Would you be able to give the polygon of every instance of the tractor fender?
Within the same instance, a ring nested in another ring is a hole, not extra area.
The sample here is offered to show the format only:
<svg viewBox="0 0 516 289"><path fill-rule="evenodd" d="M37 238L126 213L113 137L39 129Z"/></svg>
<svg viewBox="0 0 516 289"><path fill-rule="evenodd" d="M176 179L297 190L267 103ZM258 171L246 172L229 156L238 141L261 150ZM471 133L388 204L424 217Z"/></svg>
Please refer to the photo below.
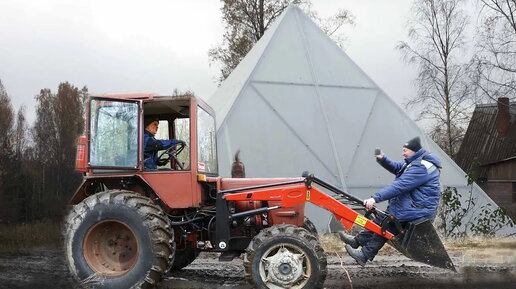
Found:
<svg viewBox="0 0 516 289"><path fill-rule="evenodd" d="M119 189L129 190L145 196L150 192L154 193L150 185L138 174L130 174L132 175L102 176L84 176L82 182L73 195L69 202L70 205L76 205L89 196L97 193L103 191L102 186L106 186L108 190Z"/></svg>

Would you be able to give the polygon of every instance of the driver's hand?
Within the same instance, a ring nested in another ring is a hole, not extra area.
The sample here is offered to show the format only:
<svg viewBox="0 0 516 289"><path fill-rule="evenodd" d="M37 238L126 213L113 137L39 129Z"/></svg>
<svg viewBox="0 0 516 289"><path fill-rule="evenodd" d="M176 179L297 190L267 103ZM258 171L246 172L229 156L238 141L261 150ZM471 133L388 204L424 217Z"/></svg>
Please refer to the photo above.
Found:
<svg viewBox="0 0 516 289"><path fill-rule="evenodd" d="M187 145L185 141L181 140L178 140L179 144L183 146L186 146Z"/></svg>
<svg viewBox="0 0 516 289"><path fill-rule="evenodd" d="M371 210L373 207L375 203L375 202L374 198L370 198L365 200L364 201L363 203L365 207L369 210Z"/></svg>

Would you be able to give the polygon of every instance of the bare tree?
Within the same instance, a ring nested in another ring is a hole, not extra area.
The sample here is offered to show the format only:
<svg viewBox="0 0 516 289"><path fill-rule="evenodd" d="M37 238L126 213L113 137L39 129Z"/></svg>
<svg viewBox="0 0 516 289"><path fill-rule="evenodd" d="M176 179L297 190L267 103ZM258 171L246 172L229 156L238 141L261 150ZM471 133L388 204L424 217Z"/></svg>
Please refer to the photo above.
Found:
<svg viewBox="0 0 516 289"><path fill-rule="evenodd" d="M68 199L80 180L80 175L73 170L74 166L76 139L80 134L84 127L83 112L82 114L83 101L87 93L86 86L81 90L65 81L59 85L57 94L53 94L50 89L43 89L36 97L37 102L36 119L33 129L34 149L34 161L39 167L39 171L34 171L33 179L36 184L34 194L37 203L41 206L36 217L41 216L49 217L58 216L63 205Z"/></svg>
<svg viewBox="0 0 516 289"><path fill-rule="evenodd" d="M83 105L87 92L87 88L80 89L67 82L59 84L57 94L54 96L53 107L55 118L55 125L57 132L57 161L59 165L57 169L57 188L56 193L61 194L69 194L78 183L79 178L74 171L76 147L76 142L79 135L83 132L84 126Z"/></svg>
<svg viewBox="0 0 516 289"><path fill-rule="evenodd" d="M28 175L24 169L25 165L25 157L24 153L27 147L27 141L26 136L27 127L25 117L25 108L22 106L17 112L10 136L10 152L8 156L7 161L4 167L4 175L3 173L4 182L2 188L4 191L1 198L6 207L1 211L4 215L4 219L11 221L28 221L27 217L29 210L28 198L31 194L30 189L27 189L28 179Z"/></svg>
<svg viewBox="0 0 516 289"><path fill-rule="evenodd" d="M336 41L343 41L343 37L339 32L342 26L349 23L353 23L354 19L350 12L344 9L340 9L334 16L322 19L318 15L311 7L311 2L308 0L221 0L223 3L222 11L225 28L222 45L209 50L209 58L212 63L216 62L221 64L221 75L219 79L220 82L226 79L233 70L251 49L255 43L259 40L274 21L291 3L297 4L307 12L323 29L328 35L333 36Z"/></svg>
<svg viewBox="0 0 516 289"><path fill-rule="evenodd" d="M57 138L58 136L55 124L55 113L53 109L53 105L54 97L50 89L42 89L39 95L36 96L37 105L36 110L36 118L32 133L33 133L32 137L35 143L35 150L36 158L41 161L41 165L44 167L50 166L56 164L57 158ZM44 179L42 185L44 189Z"/></svg>
<svg viewBox="0 0 516 289"><path fill-rule="evenodd" d="M13 212L11 206L11 195L7 186L9 183L9 167L12 157L12 142L11 138L14 120L14 113L10 99L0 79L0 201L0 219L8 219Z"/></svg>
<svg viewBox="0 0 516 289"><path fill-rule="evenodd" d="M12 129L14 122L14 113L11 102L10 98L7 93L0 79L0 133L0 154L5 157L11 150L11 137ZM2 163L0 159L0 172L2 169Z"/></svg>
<svg viewBox="0 0 516 289"><path fill-rule="evenodd" d="M468 119L468 109L472 106L471 95L471 87L468 76L469 66L462 55L464 51L464 33L468 20L462 8L462 0L418 0L413 3L413 17L410 22L409 37L411 43L405 42L400 42L397 47L407 62L418 66L418 74L416 79L417 95L407 102L407 108L421 108L418 120L425 119L431 122L431 129L430 134L447 154L454 158L463 138L464 126Z"/></svg>
<svg viewBox="0 0 516 289"><path fill-rule="evenodd" d="M28 130L25 114L25 107L21 106L16 115L16 120L13 131L13 151L17 159L21 159L25 149L27 148L27 128Z"/></svg>
<svg viewBox="0 0 516 289"><path fill-rule="evenodd" d="M516 0L480 0L482 7L480 17L482 21L478 30L476 42L477 52L474 57L473 62L475 69L473 74L478 94L483 97L495 100L499 97L503 97L516 98Z"/></svg>

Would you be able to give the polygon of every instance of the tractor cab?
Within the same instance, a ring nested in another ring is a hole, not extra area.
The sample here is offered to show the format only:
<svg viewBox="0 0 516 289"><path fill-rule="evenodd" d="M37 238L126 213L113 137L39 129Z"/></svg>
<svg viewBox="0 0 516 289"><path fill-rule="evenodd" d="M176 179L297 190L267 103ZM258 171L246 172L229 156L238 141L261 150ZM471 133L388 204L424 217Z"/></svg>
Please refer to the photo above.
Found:
<svg viewBox="0 0 516 289"><path fill-rule="evenodd" d="M109 95L93 96L88 99L86 114L86 133L79 141L77 151L76 169L85 173L85 182L89 179L102 180L102 185L111 188L133 186L133 189L144 190L148 188L158 195L168 206L176 208L195 206L202 202L201 189L196 179L203 177L214 177L218 175L214 112L206 103L192 95L172 96L160 96L152 94L126 94L124 95ZM146 166L145 153L145 119L154 119L158 128L153 137L158 140L178 140L185 142L156 152L156 167ZM89 190L86 186L82 190Z"/></svg>

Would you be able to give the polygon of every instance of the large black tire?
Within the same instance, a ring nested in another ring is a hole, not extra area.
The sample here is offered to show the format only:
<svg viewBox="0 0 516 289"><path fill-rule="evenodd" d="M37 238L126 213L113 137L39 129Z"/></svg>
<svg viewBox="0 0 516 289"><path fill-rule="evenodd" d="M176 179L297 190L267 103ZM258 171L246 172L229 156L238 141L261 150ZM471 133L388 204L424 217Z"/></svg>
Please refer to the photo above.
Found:
<svg viewBox="0 0 516 289"><path fill-rule="evenodd" d="M327 263L326 256L317 238L305 229L297 226L284 224L270 227L263 230L257 235L253 239L246 250L244 259L244 263L246 278L250 283L260 289L271 288L293 288L297 289L306 288L322 288L327 274Z"/></svg>
<svg viewBox="0 0 516 289"><path fill-rule="evenodd" d="M65 251L70 271L80 285L90 288L126 288L137 289L154 287L169 269L173 261L175 249L174 236L167 218L161 208L157 206L149 199L133 192L118 190L112 190L92 195L73 207L65 221Z"/></svg>
<svg viewBox="0 0 516 289"><path fill-rule="evenodd" d="M198 256L200 252L199 250L196 250L192 248L181 251L176 251L175 257L171 269L172 270L174 271L179 270L187 266L193 262Z"/></svg>

